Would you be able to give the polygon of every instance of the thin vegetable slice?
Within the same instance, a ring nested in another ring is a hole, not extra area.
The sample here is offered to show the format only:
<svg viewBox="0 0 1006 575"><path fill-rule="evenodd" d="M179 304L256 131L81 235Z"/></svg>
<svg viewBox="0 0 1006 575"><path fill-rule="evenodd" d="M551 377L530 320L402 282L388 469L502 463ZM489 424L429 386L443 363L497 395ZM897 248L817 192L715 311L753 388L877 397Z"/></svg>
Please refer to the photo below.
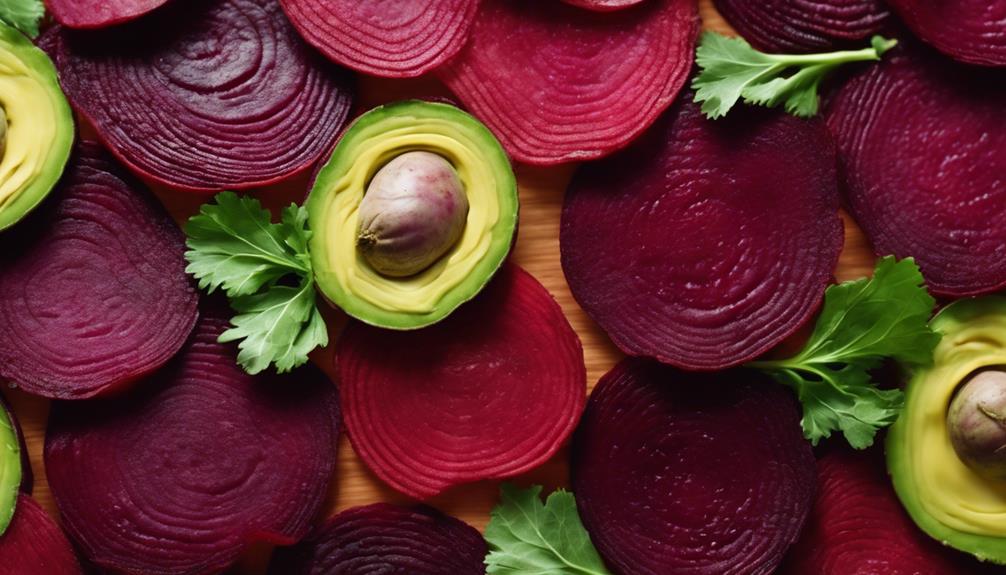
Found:
<svg viewBox="0 0 1006 575"><path fill-rule="evenodd" d="M623 9L639 4L645 0L561 0L568 4L595 11L602 12L606 12Z"/></svg>
<svg viewBox="0 0 1006 575"><path fill-rule="evenodd" d="M82 575L83 571L67 538L53 519L49 517L37 502L29 496L23 494L18 496L17 511L8 529L0 539L0 575Z"/></svg>
<svg viewBox="0 0 1006 575"><path fill-rule="evenodd" d="M554 454L572 431L585 401L586 375L581 344L556 302L532 276L513 265L504 268L481 294L440 323L418 331L392 332L353 322L342 335L337 348L337 361L347 428L356 452L380 478L401 492L419 498L429 498L454 485L481 480L510 477L536 467Z"/></svg>
<svg viewBox="0 0 1006 575"><path fill-rule="evenodd" d="M747 41L760 50L769 52L800 53L827 51L860 43L881 30L890 14L880 0L715 0L716 8L724 17Z"/></svg>
<svg viewBox="0 0 1006 575"><path fill-rule="evenodd" d="M163 366L182 346L196 322L198 296L185 273L183 234L154 196L112 160L97 144L81 143L61 183L44 205L17 227L0 236L0 377L33 394L60 399L81 399L119 389Z"/></svg>
<svg viewBox="0 0 1006 575"><path fill-rule="evenodd" d="M888 0L889 4L915 34L941 51L960 61L987 66L1006 66L1006 0Z"/></svg>
<svg viewBox="0 0 1006 575"><path fill-rule="evenodd" d="M91 29L117 25L140 17L164 5L169 0L45 0L48 9L59 23L70 28Z"/></svg>

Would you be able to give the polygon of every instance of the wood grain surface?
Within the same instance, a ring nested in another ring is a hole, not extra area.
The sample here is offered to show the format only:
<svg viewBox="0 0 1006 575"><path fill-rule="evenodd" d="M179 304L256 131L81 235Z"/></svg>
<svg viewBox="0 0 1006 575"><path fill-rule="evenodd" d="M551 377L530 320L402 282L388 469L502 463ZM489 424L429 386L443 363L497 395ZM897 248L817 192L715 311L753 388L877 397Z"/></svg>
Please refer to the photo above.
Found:
<svg viewBox="0 0 1006 575"><path fill-rule="evenodd" d="M512 258L535 276L557 299L583 342L590 388L621 356L610 341L576 304L565 281L559 262L559 223L563 194L575 167L571 165L547 168L518 165L516 169L520 190L520 230ZM330 493L328 513L359 505L380 501L409 502L380 482L355 455L345 435L338 448L338 467ZM11 402L25 432L35 476L35 498L55 516L55 505L48 487L42 459L45 425L49 407L47 401L4 386L4 394ZM498 482L484 482L454 489L428 503L483 529L497 497ZM360 110L400 98L449 95L439 83L430 79L391 81L366 78L360 81ZM873 257L866 241L850 219L846 217L846 242L835 277L840 281L865 276L872 269ZM514 480L520 484L541 483L548 488L566 485L568 481L567 452L565 448L543 466ZM209 196L176 193L157 188L157 193L180 222L196 211ZM271 208L302 199L308 188L307 177L300 177L278 189L261 190L259 197ZM250 550L237 567L235 573L262 574L270 549L262 547ZM705 27L724 32L731 31L712 6L712 0L701 0L700 9ZM328 373L333 374L331 349L318 351L312 358ZM339 312L332 310L327 313L334 337L344 320ZM81 131L85 137L90 129L82 126Z"/></svg>

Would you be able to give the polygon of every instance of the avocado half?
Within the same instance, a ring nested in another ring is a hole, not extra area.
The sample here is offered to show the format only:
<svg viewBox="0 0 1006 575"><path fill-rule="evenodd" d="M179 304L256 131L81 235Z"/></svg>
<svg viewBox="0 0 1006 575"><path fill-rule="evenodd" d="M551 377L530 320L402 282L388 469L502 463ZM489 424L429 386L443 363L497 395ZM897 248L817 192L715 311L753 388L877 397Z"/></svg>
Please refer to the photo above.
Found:
<svg viewBox="0 0 1006 575"><path fill-rule="evenodd" d="M310 249L317 286L327 299L353 317L372 325L394 329L414 329L436 323L475 295L489 282L510 251L518 219L518 197L516 181L508 156L493 134L474 117L448 104L420 101L403 101L375 108L359 117L344 133L329 159L319 171L306 204L312 233ZM464 231L452 248L426 269L409 277L389 277L376 272L359 253L356 244L359 205L374 174L395 157L410 151L426 151L440 155L456 169L470 206Z"/></svg>
<svg viewBox="0 0 1006 575"><path fill-rule="evenodd" d="M71 109L61 90L54 65L45 53L33 45L31 41L14 28L0 23L0 103L6 116L6 135L0 158L0 231L12 226L42 202L58 181L69 158L74 138L74 125Z"/></svg>
<svg viewBox="0 0 1006 575"><path fill-rule="evenodd" d="M20 438L2 400L0 398L0 536L5 532L13 516L22 481L22 457L20 443Z"/></svg>
<svg viewBox="0 0 1006 575"><path fill-rule="evenodd" d="M982 298L956 301L942 310L931 322L933 329L944 335L935 350L933 366L916 371L907 384L904 410L890 429L886 442L887 465L899 498L916 524L929 535L945 544L992 562L1006 563L1006 482L987 479L976 473L959 459L950 440L947 424L947 412L956 389L978 369L1006 364L1006 297L988 296Z"/></svg>

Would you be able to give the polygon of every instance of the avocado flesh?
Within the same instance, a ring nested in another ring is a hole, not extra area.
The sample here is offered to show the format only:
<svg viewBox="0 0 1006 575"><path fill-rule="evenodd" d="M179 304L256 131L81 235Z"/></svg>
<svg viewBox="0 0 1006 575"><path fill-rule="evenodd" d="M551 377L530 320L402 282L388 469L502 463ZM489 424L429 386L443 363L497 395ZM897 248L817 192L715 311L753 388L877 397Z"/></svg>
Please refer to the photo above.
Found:
<svg viewBox="0 0 1006 575"><path fill-rule="evenodd" d="M0 536L6 530L13 516L21 484L22 478L20 443L16 432L5 409L0 403Z"/></svg>

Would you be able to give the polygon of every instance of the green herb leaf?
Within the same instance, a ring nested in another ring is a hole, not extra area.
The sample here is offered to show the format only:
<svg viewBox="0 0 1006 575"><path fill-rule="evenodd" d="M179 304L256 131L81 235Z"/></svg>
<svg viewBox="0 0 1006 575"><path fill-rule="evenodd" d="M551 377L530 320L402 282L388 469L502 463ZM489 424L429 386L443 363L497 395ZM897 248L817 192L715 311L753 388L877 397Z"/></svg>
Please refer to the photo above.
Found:
<svg viewBox="0 0 1006 575"><path fill-rule="evenodd" d="M769 54L755 50L743 38L726 36L712 32L704 32L696 53L696 61L701 71L691 84L696 91L695 101L702 104L702 111L710 120L722 117L741 99L748 104L772 107L783 105L788 113L803 117L813 116L818 112L819 104L818 86L828 73L843 64L851 62L879 60L882 54L894 46L898 41L875 36L871 41L871 47L860 50L801 55Z"/></svg>
<svg viewBox="0 0 1006 575"><path fill-rule="evenodd" d="M903 404L903 394L899 389L881 390L872 383L869 371L879 366L885 358L892 358L909 367L928 365L940 337L928 324L935 302L925 289L923 277L911 257L898 261L889 255L878 261L873 277L832 286L826 292L823 308L812 335L800 353L789 359L751 362L749 366L767 371L777 380L793 388L802 402L804 414L802 422L805 436L815 444L839 429L854 448L861 449L871 445L878 430L894 422Z"/></svg>
<svg viewBox="0 0 1006 575"><path fill-rule="evenodd" d="M581 575L611 575L598 554L579 518L574 497L571 493L561 490L553 492L544 505L540 499L541 485L522 490L504 483L501 487L501 501L492 512L491 520L484 534L491 550L485 560L488 575L556 575L560 574Z"/></svg>
<svg viewBox="0 0 1006 575"><path fill-rule="evenodd" d="M40 22L45 13L45 9L42 0L0 0L0 19L12 26L31 38L38 37Z"/></svg>

